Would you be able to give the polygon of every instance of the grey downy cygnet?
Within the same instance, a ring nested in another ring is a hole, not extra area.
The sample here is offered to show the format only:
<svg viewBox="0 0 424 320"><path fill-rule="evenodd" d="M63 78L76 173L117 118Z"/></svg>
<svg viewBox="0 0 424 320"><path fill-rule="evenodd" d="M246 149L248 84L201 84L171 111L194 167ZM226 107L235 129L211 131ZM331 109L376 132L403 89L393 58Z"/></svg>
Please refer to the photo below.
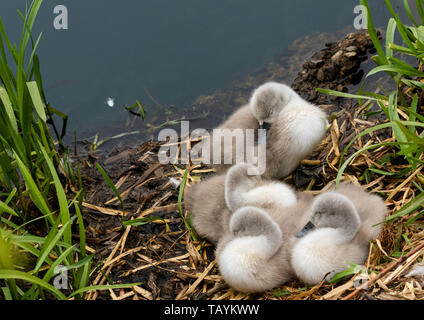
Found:
<svg viewBox="0 0 424 320"><path fill-rule="evenodd" d="M316 284L325 279L329 280L335 274L349 267L349 263L363 264L368 254L369 241L377 238L381 230L380 222L384 219L387 209L382 199L376 195L370 194L351 184L341 184L337 190L328 191L316 197L311 208L310 220L298 235L299 239L292 249L291 264L298 278L308 284Z"/></svg>
<svg viewBox="0 0 424 320"><path fill-rule="evenodd" d="M233 288L239 291L246 292L258 292L265 291L293 278L293 273L290 267L289 260L288 251L286 247L282 245L284 240L282 231L278 225L264 210L254 207L244 207L239 209L232 215L229 226L231 234L223 238L218 244L216 252L217 259L220 272L226 282Z"/></svg>
<svg viewBox="0 0 424 320"><path fill-rule="evenodd" d="M285 95L290 97L287 102L276 117L267 118L267 112L263 112L265 103L260 104L254 100L255 92L251 102L252 113L256 115L258 121L271 122L267 142L267 154L265 177L284 178L294 171L301 161L309 155L324 137L328 124L326 113L318 107L310 103L303 99L290 88L280 84L280 91ZM263 91L259 91L258 95L265 95ZM274 86L272 90L277 90ZM259 96L256 101L260 101Z"/></svg>
<svg viewBox="0 0 424 320"><path fill-rule="evenodd" d="M219 240L216 250L216 256L220 272L224 280L233 288L239 291L252 293L267 291L295 278L295 274L290 263L291 257L291 250L296 241L295 235L299 232L308 219L306 213L312 199L305 195L305 199L301 197L296 205L278 209L274 208L266 210L251 206L239 208L231 217L229 225L230 233L226 234Z"/></svg>
<svg viewBox="0 0 424 320"><path fill-rule="evenodd" d="M229 233L229 221L232 212L241 207L251 205L263 208L269 208L273 206L280 207L290 206L295 204L297 200L294 192L291 187L283 183L274 181L265 181L259 176L255 166L247 164L241 163L230 168L226 174L215 175L205 180L195 184L186 190L184 196L184 203L185 207L191 214L191 219L193 226L198 234L202 237L216 244L223 235Z"/></svg>
<svg viewBox="0 0 424 320"><path fill-rule="evenodd" d="M266 159L264 176L268 178L283 178L289 175L299 164L317 146L324 136L328 125L326 113L316 106L302 99L296 92L286 85L274 82L268 82L255 89L248 104L242 107L233 114L216 129L228 129L232 130L239 129L243 134L239 142L235 137L231 137L232 147L225 149L225 136L230 136L229 132L221 138L214 139L214 135L204 141L210 144L210 150L211 160L214 151L220 151L221 164L214 164L218 171L224 171L237 162L246 162L258 165L257 155L260 149L259 145L265 141L258 139L257 129L265 127L267 132L266 145ZM254 135L254 141L260 143L252 146L254 158L250 160L246 147L246 129L253 129ZM243 143L242 148L236 144Z"/></svg>

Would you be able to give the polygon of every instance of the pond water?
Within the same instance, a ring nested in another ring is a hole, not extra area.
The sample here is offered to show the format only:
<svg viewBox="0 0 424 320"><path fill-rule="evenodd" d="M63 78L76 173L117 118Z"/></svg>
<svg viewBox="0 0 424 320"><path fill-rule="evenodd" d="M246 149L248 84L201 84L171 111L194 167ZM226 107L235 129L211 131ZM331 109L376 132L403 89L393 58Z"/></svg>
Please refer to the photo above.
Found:
<svg viewBox="0 0 424 320"><path fill-rule="evenodd" d="M281 53L296 39L314 32L329 32L352 26L355 15L352 9L360 2L356 0L263 0L216 0L212 1L186 0L128 0L116 1L94 0L45 0L36 22L35 33L44 32L38 51L41 60L45 91L52 105L68 114L70 118L68 134L72 136L74 130L78 131L78 137L88 137L97 132L104 136L125 131L128 114L124 107L134 104L137 99L147 108L147 121L151 112L160 105L186 105L198 96L223 87L231 81L266 64L274 56ZM16 9L24 10L26 0L0 0L0 15L12 41L17 42L19 38L21 22ZM385 26L389 13L383 0L370 0L374 21L377 26ZM53 23L55 16L53 10L59 4L68 8L68 30L56 30ZM392 0L393 5L403 12L402 0ZM113 108L106 103L109 97L114 99Z"/></svg>

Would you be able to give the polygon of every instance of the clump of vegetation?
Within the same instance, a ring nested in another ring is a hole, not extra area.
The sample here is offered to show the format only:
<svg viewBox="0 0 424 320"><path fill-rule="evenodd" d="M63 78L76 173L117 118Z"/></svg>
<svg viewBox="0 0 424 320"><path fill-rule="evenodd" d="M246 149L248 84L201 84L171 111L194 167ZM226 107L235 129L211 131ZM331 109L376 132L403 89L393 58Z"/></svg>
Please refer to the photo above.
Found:
<svg viewBox="0 0 424 320"><path fill-rule="evenodd" d="M335 91L318 89L319 92L346 98L357 99L360 108L365 109L364 118L377 114L381 120L377 124L357 134L341 153L337 178L337 184L355 160L362 156L367 157L369 166L358 179L369 185L380 184L385 188L376 188L386 201L391 213L384 222L386 230L381 239L386 245L385 249L372 247L381 254L374 254L375 266L367 273L374 273L374 278L370 277L369 286L379 278L387 274L397 267L402 269L401 263L413 254L419 257L424 251L422 236L423 225L420 219L424 214L423 206L424 202L424 177L421 172L424 162L424 118L423 114L424 94L424 74L423 70L424 54L424 0L416 0L415 2L420 21L415 19L408 1L404 0L404 7L412 24L404 24L394 10L390 0L384 0L392 16L388 22L385 34L385 44L380 43L372 18L367 0L359 0L368 9L368 32L378 53L372 59L378 65L368 73L366 77L385 71L395 82L395 90L388 92L383 88L384 95L360 90L357 95ZM353 144L364 137L374 137L384 129L392 131L390 138L372 143L367 143L352 151ZM369 151L378 151L378 157L371 157ZM347 298L353 297L361 290L357 290ZM392 259L397 259L391 264L385 265ZM344 157L350 152L349 158Z"/></svg>
<svg viewBox="0 0 424 320"><path fill-rule="evenodd" d="M371 59L378 65L368 73L367 77L382 71L387 72L396 83L396 90L385 95L361 91L357 95L328 90L319 90L320 92L343 97L358 99L359 107L363 106L365 101L372 100L378 105L379 109L368 114L384 114L387 121L362 132L355 137L346 147L340 159L340 169L337 177L339 182L346 168L353 158L367 150L391 146L395 147L394 152L372 167L364 175L366 182L370 182L370 172L379 175L395 178L406 178L416 171L418 167L423 166L424 138L424 117L417 108L422 105L424 97L423 93L424 85L423 59L424 55L424 0L416 0L417 8L422 20L421 26L415 21L407 1L405 1L405 8L414 26L407 26L400 21L399 15L395 13L389 0L385 1L393 17L388 22L386 33L385 48L380 44L372 19L367 0L360 1L368 10L368 30L378 54ZM354 153L343 163L344 156L356 139L385 128L392 128L393 142L383 142L366 146ZM387 222L404 215L419 210L414 218L415 220L424 214L424 210L419 209L424 202L424 194L421 188L418 188L419 192L415 199L414 204L392 216L388 217ZM382 169L398 157L402 157L407 161L401 170L395 172ZM396 57L396 53L404 54L415 58L418 66L412 66L405 61ZM395 35L397 29L406 46L395 44ZM375 104L371 103L366 107L369 111Z"/></svg>
<svg viewBox="0 0 424 320"><path fill-rule="evenodd" d="M58 299L82 298L83 293L93 288L88 286L93 256L86 251L84 225L80 207L82 199L81 177L73 174L68 158L68 149L61 143L66 130L67 116L54 108L47 101L43 90L39 59L36 53L41 37L41 33L35 40L32 35L32 28L43 0L34 0L26 9L24 13L19 12L23 22L22 32L20 42L16 45L9 40L0 18L0 219L0 280L0 292L4 299L44 299L53 296ZM58 268L69 274L66 280L70 283L62 287L68 296L51 284L57 272ZM68 200L64 186L67 182L76 192L76 196ZM63 120L61 134L57 129L53 120L54 114ZM71 229L74 225L79 233L79 242L74 241ZM31 230L41 229L44 236L32 235ZM50 134L51 129L56 134L56 142ZM114 286L101 286L96 289L110 288Z"/></svg>

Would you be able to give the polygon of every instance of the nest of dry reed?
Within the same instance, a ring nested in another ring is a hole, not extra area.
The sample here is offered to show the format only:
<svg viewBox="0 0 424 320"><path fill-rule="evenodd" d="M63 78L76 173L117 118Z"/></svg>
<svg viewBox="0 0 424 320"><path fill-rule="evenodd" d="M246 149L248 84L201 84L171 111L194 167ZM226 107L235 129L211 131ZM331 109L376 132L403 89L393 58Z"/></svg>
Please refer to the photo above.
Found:
<svg viewBox="0 0 424 320"><path fill-rule="evenodd" d="M150 141L135 149L118 150L103 163L125 202L125 214L120 208L118 200L91 163L89 158L85 160L84 181L87 196L84 203L88 250L94 253L98 266L93 273L91 285L137 282L142 283L129 289L88 292L86 299L149 299L205 299L264 300L355 299L424 299L424 279L419 277L406 277L407 271L424 257L424 225L422 220L418 219L408 225L404 224L413 216L414 212L385 224L379 238L370 243L368 256L365 266L370 273L351 275L334 285L324 281L312 287L307 287L299 281L294 281L262 294L248 294L238 292L228 287L219 274L214 255L214 247L202 239L193 240L191 232L185 223L189 218L189 213L178 203L179 189L175 183L182 180L186 169L188 173L186 187L214 173L209 167L189 164L183 165L163 165L158 162L157 153L161 143ZM298 189L317 194L329 188L335 181L342 152L348 143L360 132L385 120L370 121L361 119L359 107L352 106L344 108L332 122L326 137L312 155L290 176L283 180ZM347 166L342 178L361 185L367 191L380 194L384 199L391 215L414 199L422 182L421 165L405 179L396 179L386 175L372 175L368 183L364 183L364 172L371 166L381 167L377 162L394 151L391 145L359 153ZM357 139L348 150L345 157L370 144L394 141L391 130L383 129ZM154 217L151 221L141 225L122 227L122 214L126 220ZM384 171L397 172L407 165L400 163L389 163L384 166ZM178 142L178 158L183 145ZM358 278L364 286L358 289ZM187 141L189 147L197 141ZM331 109L331 105L321 107Z"/></svg>

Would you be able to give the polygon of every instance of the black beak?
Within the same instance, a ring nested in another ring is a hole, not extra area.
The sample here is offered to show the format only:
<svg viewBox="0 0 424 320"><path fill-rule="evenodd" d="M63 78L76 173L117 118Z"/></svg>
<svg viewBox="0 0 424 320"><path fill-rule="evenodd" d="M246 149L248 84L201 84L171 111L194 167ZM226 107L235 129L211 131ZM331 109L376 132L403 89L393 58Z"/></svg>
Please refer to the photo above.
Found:
<svg viewBox="0 0 424 320"><path fill-rule="evenodd" d="M266 132L268 132L271 126L271 123L267 122L263 122L265 123L260 124L259 129L264 129L268 131Z"/></svg>
<svg viewBox="0 0 424 320"><path fill-rule="evenodd" d="M267 141L269 133L269 131L271 127L271 123L267 122L265 122L259 125L259 129L263 129L266 130L265 135L265 140L263 140L259 139L258 144L260 144L266 141Z"/></svg>
<svg viewBox="0 0 424 320"><path fill-rule="evenodd" d="M304 236L308 233L314 229L315 229L315 226L310 220L296 236L298 238L300 238Z"/></svg>

